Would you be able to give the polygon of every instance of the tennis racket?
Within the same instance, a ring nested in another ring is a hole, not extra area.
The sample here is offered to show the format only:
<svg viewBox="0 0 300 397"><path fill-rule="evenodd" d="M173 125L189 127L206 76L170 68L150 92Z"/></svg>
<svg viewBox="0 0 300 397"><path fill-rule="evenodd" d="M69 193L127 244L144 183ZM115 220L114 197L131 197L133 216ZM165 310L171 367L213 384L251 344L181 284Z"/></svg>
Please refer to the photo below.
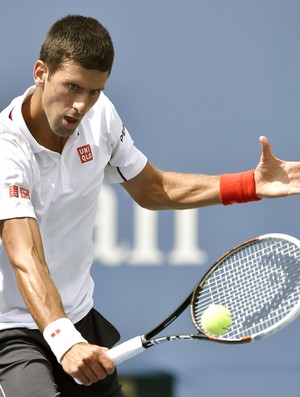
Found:
<svg viewBox="0 0 300 397"><path fill-rule="evenodd" d="M182 340L204 340L233 344L250 342L270 335L286 326L298 316L300 311L300 241L293 237L282 234L266 234L243 243L229 251L216 261L180 306L157 326L145 334L126 341L110 349L107 353L116 365L142 352L151 347L164 342ZM211 304L220 304L230 309L232 324L225 334L218 336L212 336L207 334L201 325L201 317L203 313ZM197 332L193 334L183 334L164 336L157 336L179 317L188 306L190 306L191 318Z"/></svg>

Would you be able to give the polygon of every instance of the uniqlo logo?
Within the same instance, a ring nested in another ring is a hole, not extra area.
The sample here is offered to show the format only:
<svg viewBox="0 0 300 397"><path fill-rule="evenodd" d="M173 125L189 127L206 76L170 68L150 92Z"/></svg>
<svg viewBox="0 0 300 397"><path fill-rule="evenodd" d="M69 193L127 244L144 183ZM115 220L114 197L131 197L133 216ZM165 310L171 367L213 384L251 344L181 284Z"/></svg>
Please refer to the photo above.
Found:
<svg viewBox="0 0 300 397"><path fill-rule="evenodd" d="M9 187L9 192L10 198L18 198L20 194L21 198L27 199L30 199L30 194L29 190L21 187L19 188L18 186L14 185L13 185Z"/></svg>
<svg viewBox="0 0 300 397"><path fill-rule="evenodd" d="M55 330L51 335L52 339L53 338L57 335L60 334L61 330L59 329Z"/></svg>
<svg viewBox="0 0 300 397"><path fill-rule="evenodd" d="M21 187L20 190L21 197L26 199L30 199L30 195L29 190Z"/></svg>
<svg viewBox="0 0 300 397"><path fill-rule="evenodd" d="M19 192L18 187L19 186L13 185L9 187L9 194L11 198L14 197L19 197Z"/></svg>
<svg viewBox="0 0 300 397"><path fill-rule="evenodd" d="M93 160L93 156L91 148L89 144L82 146L77 148L78 153L80 158L81 163L85 163Z"/></svg>

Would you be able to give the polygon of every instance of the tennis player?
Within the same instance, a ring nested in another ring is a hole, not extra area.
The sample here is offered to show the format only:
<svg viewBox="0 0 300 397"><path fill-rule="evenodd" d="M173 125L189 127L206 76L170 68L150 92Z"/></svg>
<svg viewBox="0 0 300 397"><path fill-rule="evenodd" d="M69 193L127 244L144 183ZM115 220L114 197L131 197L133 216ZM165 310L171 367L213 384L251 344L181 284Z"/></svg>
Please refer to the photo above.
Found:
<svg viewBox="0 0 300 397"><path fill-rule="evenodd" d="M225 205L300 193L300 163L284 162L274 157L268 139L261 136L262 156L256 169L236 174L214 176L165 172L154 167L135 145L113 105L103 92L113 64L114 50L110 35L100 23L93 18L71 15L55 22L47 33L33 71L35 85L13 100L0 115L0 297L0 397L52 397L56 396L121 397L122 393L115 368L105 351L119 340L119 332L93 308L93 281L90 274L92 262L93 226L99 194L103 181L121 184L137 203L146 208L155 210L193 208L221 203ZM77 378L83 385L77 384L73 378Z"/></svg>

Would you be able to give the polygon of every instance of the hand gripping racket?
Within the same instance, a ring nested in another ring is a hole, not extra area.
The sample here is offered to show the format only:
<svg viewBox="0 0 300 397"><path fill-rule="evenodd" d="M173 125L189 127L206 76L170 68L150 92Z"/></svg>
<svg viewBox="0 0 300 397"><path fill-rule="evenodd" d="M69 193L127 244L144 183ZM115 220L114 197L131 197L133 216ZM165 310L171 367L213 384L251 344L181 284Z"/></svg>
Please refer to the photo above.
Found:
<svg viewBox="0 0 300 397"><path fill-rule="evenodd" d="M300 241L290 236L282 234L266 234L243 243L226 253L211 267L189 295L178 308L158 325L147 333L124 342L106 352L116 365L140 353L153 346L164 342L178 340L205 340L226 343L243 343L257 340L272 334L287 325L299 315L300 281ZM212 304L219 304L227 307L231 311L232 324L225 334L217 337L208 335L201 326L201 317L206 308ZM192 322L198 332L194 334L183 334L164 336L156 336L181 315L181 313L190 305Z"/></svg>

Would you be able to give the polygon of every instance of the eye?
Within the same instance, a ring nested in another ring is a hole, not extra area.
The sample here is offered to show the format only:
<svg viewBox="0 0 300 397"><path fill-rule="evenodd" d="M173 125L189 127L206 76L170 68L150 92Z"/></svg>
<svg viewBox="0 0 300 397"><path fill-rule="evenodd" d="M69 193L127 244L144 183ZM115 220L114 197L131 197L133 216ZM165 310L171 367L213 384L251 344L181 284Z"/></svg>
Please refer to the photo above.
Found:
<svg viewBox="0 0 300 397"><path fill-rule="evenodd" d="M103 91L100 89L95 89L97 90L92 90L91 93L92 97L93 96L101 95L99 94Z"/></svg>
<svg viewBox="0 0 300 397"><path fill-rule="evenodd" d="M71 91L79 91L80 89L81 88L77 85L72 83L70 83L69 82L68 87Z"/></svg>

